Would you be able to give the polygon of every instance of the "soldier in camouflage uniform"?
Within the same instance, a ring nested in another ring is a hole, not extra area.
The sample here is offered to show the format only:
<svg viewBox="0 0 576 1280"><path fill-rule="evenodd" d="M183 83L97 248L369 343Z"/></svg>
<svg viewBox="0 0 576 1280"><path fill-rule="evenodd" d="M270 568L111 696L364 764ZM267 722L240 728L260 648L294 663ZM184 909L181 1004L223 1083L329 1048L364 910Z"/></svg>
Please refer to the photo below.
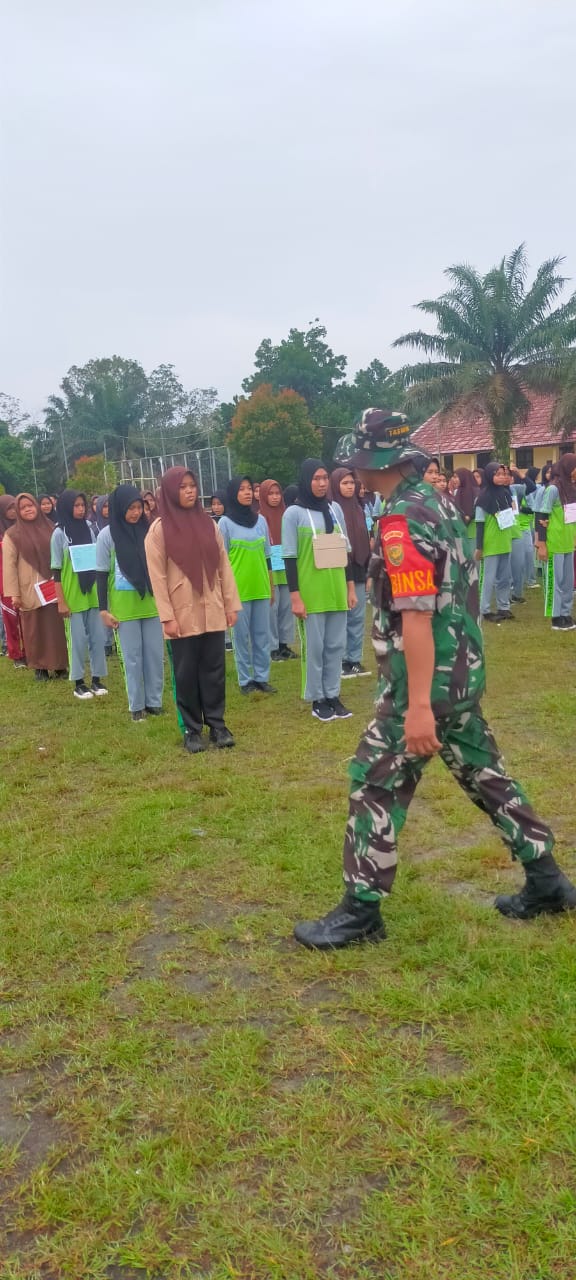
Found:
<svg viewBox="0 0 576 1280"><path fill-rule="evenodd" d="M387 500L371 568L376 608L373 637L379 672L375 716L363 736L350 767L350 808L344 847L345 896L338 907L320 920L300 923L294 930L297 940L313 949L344 947L354 941L378 941L386 935L379 904L391 891L397 864L397 840L424 767L437 752L473 802L489 816L513 854L523 864L527 883L519 894L498 897L495 904L502 914L525 920L542 913L576 909L576 889L559 869L552 855L554 840L551 830L533 811L520 785L508 776L496 742L481 713L480 700L486 685L476 566L466 553L466 529L456 511L420 479L424 454L411 444L405 417L379 410L366 410L346 460L367 487L381 490Z"/></svg>

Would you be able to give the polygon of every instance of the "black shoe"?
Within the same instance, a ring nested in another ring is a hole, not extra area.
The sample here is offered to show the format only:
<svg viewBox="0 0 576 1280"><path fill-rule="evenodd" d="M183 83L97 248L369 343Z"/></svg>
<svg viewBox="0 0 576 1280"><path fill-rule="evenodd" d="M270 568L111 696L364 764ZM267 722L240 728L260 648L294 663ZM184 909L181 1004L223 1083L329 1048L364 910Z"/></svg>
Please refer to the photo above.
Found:
<svg viewBox="0 0 576 1280"><path fill-rule="evenodd" d="M541 914L555 914L570 910L576 910L576 888L559 868L551 854L547 854L524 865L526 880L525 885L519 893L511 895L500 895L495 900L495 908L505 916L524 921L532 919Z"/></svg>
<svg viewBox="0 0 576 1280"><path fill-rule="evenodd" d="M145 721L146 717L144 710L138 710L140 711L135 711L131 713L131 718L133 722L141 722Z"/></svg>
<svg viewBox="0 0 576 1280"><path fill-rule="evenodd" d="M277 693L277 689L268 682L260 682L254 681L254 690L262 693L271 695Z"/></svg>
<svg viewBox="0 0 576 1280"><path fill-rule="evenodd" d="M563 630L571 630L576 629L576 624L572 617L563 617L562 620Z"/></svg>
<svg viewBox="0 0 576 1280"><path fill-rule="evenodd" d="M203 752L207 751L207 745L200 734L189 730L185 732L184 741L184 749L191 754Z"/></svg>
<svg viewBox="0 0 576 1280"><path fill-rule="evenodd" d="M343 948L355 942L365 942L378 943L386 937L385 927L380 912L380 902L365 902L346 891L340 904L334 909L318 920L301 922L294 927L294 935L295 939L309 949L326 950Z"/></svg>
<svg viewBox="0 0 576 1280"><path fill-rule="evenodd" d="M63 680L68 678L68 673L67 669L62 669L54 671L54 678Z"/></svg>
<svg viewBox="0 0 576 1280"><path fill-rule="evenodd" d="M279 649L271 651L270 657L272 662L278 662L283 660L283 656Z"/></svg>
<svg viewBox="0 0 576 1280"><path fill-rule="evenodd" d="M352 675L352 670L353 664L347 660L342 661L342 678L347 678Z"/></svg>
<svg viewBox="0 0 576 1280"><path fill-rule="evenodd" d="M280 644L279 650L281 657L285 660L298 660L298 655L286 644Z"/></svg>
<svg viewBox="0 0 576 1280"><path fill-rule="evenodd" d="M481 620L486 622L495 623L498 619L496 614L492 612L487 612L481 615Z"/></svg>
<svg viewBox="0 0 576 1280"><path fill-rule="evenodd" d="M521 597L512 596L511 598L514 603L518 604L522 604L526 603L526 599L527 598L519 596Z"/></svg>
<svg viewBox="0 0 576 1280"><path fill-rule="evenodd" d="M105 654L106 658L110 658L113 656L114 652L114 647L111 645L106 645L105 648Z"/></svg>
<svg viewBox="0 0 576 1280"><path fill-rule="evenodd" d="M15 669L22 669L27 668L27 661L23 658L15 660L13 664Z"/></svg>
<svg viewBox="0 0 576 1280"><path fill-rule="evenodd" d="M329 722L337 718L331 703L325 700L321 700L319 701L314 701L312 705L312 716L322 722Z"/></svg>
<svg viewBox="0 0 576 1280"><path fill-rule="evenodd" d="M102 685L100 678L93 676L90 688L93 695L98 697L107 695L108 691L106 687Z"/></svg>
<svg viewBox="0 0 576 1280"><path fill-rule="evenodd" d="M343 663L342 674L343 679L363 676L367 676L371 674L361 663L354 663L346 662L348 663Z"/></svg>
<svg viewBox="0 0 576 1280"><path fill-rule="evenodd" d="M211 728L209 736L211 742L218 748L231 748L235 746L235 740L232 734L228 728L225 726L221 728Z"/></svg>
<svg viewBox="0 0 576 1280"><path fill-rule="evenodd" d="M49 680L49 674L47 669L36 669L35 674L35 680L39 682L45 682Z"/></svg>
<svg viewBox="0 0 576 1280"><path fill-rule="evenodd" d="M510 610L498 610L496 617L496 622L509 621L513 621L515 620L514 616Z"/></svg>
<svg viewBox="0 0 576 1280"><path fill-rule="evenodd" d="M145 709L147 715L154 716L160 716L164 714L164 711L162 707L150 707L146 706Z"/></svg>
<svg viewBox="0 0 576 1280"><path fill-rule="evenodd" d="M250 680L246 685L240 685L240 693L245 695L250 694L256 691L256 685L254 681Z"/></svg>
<svg viewBox="0 0 576 1280"><path fill-rule="evenodd" d="M564 621L561 616L557 616L552 618L552 630L564 630Z"/></svg>
<svg viewBox="0 0 576 1280"><path fill-rule="evenodd" d="M334 698L329 700L333 710L334 716L337 719L352 718L353 713L345 707L339 698Z"/></svg>
<svg viewBox="0 0 576 1280"><path fill-rule="evenodd" d="M92 699L94 695L91 689L86 686L85 681L81 680L76 682L74 692L74 696L79 699L84 700Z"/></svg>

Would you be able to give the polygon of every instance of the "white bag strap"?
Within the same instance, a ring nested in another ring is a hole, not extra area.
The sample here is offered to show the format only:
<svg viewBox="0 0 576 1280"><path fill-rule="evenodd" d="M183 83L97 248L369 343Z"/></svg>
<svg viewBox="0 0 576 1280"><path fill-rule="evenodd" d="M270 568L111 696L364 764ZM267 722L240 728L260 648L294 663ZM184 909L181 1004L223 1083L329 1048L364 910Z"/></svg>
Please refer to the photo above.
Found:
<svg viewBox="0 0 576 1280"><path fill-rule="evenodd" d="M341 536L344 537L343 531L334 511L331 503L329 503L329 508L334 522ZM313 534L313 537L317 537L318 533L311 515L311 510L307 508L306 510L309 518Z"/></svg>

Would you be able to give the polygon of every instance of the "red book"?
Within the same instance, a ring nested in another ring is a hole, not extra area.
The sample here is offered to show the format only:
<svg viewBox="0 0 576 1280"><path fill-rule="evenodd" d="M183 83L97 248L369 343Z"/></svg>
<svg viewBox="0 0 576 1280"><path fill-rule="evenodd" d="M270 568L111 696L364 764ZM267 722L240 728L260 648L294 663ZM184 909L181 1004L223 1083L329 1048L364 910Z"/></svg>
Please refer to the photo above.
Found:
<svg viewBox="0 0 576 1280"><path fill-rule="evenodd" d="M42 606L57 602L56 593L56 585L54 580L45 580L35 584L35 589Z"/></svg>

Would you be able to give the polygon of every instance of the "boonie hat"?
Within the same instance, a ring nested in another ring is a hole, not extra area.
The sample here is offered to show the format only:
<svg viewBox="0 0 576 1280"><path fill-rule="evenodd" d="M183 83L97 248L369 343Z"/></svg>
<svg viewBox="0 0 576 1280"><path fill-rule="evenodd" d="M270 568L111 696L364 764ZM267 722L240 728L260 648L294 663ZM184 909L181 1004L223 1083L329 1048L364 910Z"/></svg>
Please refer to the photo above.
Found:
<svg viewBox="0 0 576 1280"><path fill-rule="evenodd" d="M421 461L431 458L427 451L410 442L410 427L406 414L378 408L369 408L364 411L360 422L356 424L355 431L340 438L335 451L335 460L354 467L378 470L384 470L405 461Z"/></svg>

